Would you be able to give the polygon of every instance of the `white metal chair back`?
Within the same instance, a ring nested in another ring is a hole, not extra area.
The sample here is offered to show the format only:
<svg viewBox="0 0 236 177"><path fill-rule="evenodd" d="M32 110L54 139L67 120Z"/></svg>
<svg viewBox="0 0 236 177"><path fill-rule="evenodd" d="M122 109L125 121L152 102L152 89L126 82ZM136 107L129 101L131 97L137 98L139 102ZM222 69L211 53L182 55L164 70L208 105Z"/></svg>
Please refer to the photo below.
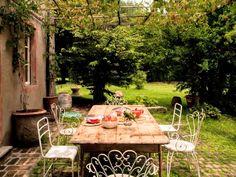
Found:
<svg viewBox="0 0 236 177"><path fill-rule="evenodd" d="M146 177L150 175L154 175L158 173L158 168L154 163L152 158L148 158L144 155L138 155L135 151L131 150L127 150L123 153L118 150L111 150L108 154L104 154L104 153L98 155L98 157L92 157L90 163L86 165L86 167L89 171L91 173L95 174L96 177L122 177Z"/></svg>
<svg viewBox="0 0 236 177"><path fill-rule="evenodd" d="M38 121L37 124L37 128L39 141L40 149L42 156L45 157L46 152L43 145L43 141L49 141L49 145L52 146L51 134L49 126L49 122L47 117L44 117ZM46 139L43 137L47 137Z"/></svg>
<svg viewBox="0 0 236 177"><path fill-rule="evenodd" d="M49 171L53 166L54 162L55 161L59 159L67 159L71 161L71 169L72 177L74 177L74 162L78 152L78 147L74 146L56 146L52 144L51 135L48 118L46 117L44 117L38 121L37 124L38 135L40 148L42 156L44 161L43 170L43 176L46 177ZM46 159L50 160L51 159L52 160L52 164L49 166L47 170L46 169ZM43 141L46 141L47 146L43 145ZM42 137L47 137L47 139L45 139ZM48 146L48 142L49 140L49 144Z"/></svg>
<svg viewBox="0 0 236 177"><path fill-rule="evenodd" d="M187 115L186 120L187 118L187 123L189 130L189 142L193 143L196 146L198 142L199 137L202 124L205 117L205 114L202 109L202 112L200 112L196 111L191 114Z"/></svg>
<svg viewBox="0 0 236 177"><path fill-rule="evenodd" d="M65 111L64 108L61 107L55 103L52 103L51 106L51 110L53 114L53 116L56 122L57 126L59 130L62 128L64 116Z"/></svg>
<svg viewBox="0 0 236 177"><path fill-rule="evenodd" d="M198 176L199 177L201 177L199 164L196 151L196 148L202 124L205 117L205 114L202 109L202 112L200 113L196 111L186 117L187 121L187 126L189 130L189 132L185 135L181 135L181 137L178 133L172 134L176 136L171 137L169 144L164 145L164 147L168 150L167 159L167 177L169 177L170 176L171 166L173 158L173 155L178 152L184 153L187 154L191 154L193 159L194 159Z"/></svg>
<svg viewBox="0 0 236 177"><path fill-rule="evenodd" d="M172 121L171 125L178 131L180 127L181 123L182 113L182 105L178 103L176 103L174 107L174 108L173 114Z"/></svg>

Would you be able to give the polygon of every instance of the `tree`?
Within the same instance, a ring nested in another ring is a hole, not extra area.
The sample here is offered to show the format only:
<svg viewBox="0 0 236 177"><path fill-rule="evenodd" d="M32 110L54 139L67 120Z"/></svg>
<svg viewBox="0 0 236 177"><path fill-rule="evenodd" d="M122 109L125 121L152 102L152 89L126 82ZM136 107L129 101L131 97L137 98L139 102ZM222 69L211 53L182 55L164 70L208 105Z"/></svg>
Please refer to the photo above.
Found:
<svg viewBox="0 0 236 177"><path fill-rule="evenodd" d="M82 33L80 31L76 33L76 37L71 48L65 51L64 55L65 54L70 62L70 74L71 78L74 82L79 83L90 88L94 97L94 101L97 102L105 101L105 97L104 93L110 93L106 89L106 85L109 84L120 86L128 86L132 81L132 75L138 71L140 62L144 54L136 50L141 44L142 46L141 37L139 34L135 34L135 32L127 27L122 27L120 26L108 31L95 30L90 32Z"/></svg>
<svg viewBox="0 0 236 177"><path fill-rule="evenodd" d="M215 106L219 107L224 111L232 114L236 114L235 89L235 74L236 69L235 60L236 55L235 44L235 33L234 24L236 16L236 10L235 12L236 3L232 1L218 1L210 2L198 1L192 2L182 2L171 3L166 7L168 12L162 19L159 18L157 30L160 31L159 40L157 40L156 45L158 44L158 50L153 50L152 54L155 58L156 64L166 69L174 78L180 80L177 88L181 90L186 89L192 94L200 96L200 102L207 102ZM153 38L156 40L157 36Z"/></svg>
<svg viewBox="0 0 236 177"><path fill-rule="evenodd" d="M79 83L90 88L94 97L94 101L97 102L104 101L105 97L104 92L110 93L105 88L107 84L112 84L122 86L126 86L130 84L132 80L132 77L140 67L141 56L144 56L142 52L138 52L138 48L142 45L142 36L140 36L135 28L128 29L132 27L121 27L121 18L123 18L125 14L121 14L119 8L119 2L111 0L106 1L102 0L95 1L71 0L65 1L59 0L52 3L48 2L48 7L53 7L54 11L53 12L57 22L57 28L63 33L68 33L73 35L72 40L74 41L72 46L65 45L65 50L59 58L65 61L58 61L64 65L70 63L66 68L70 67L69 76L74 82ZM141 19L135 19L125 18L125 23L132 24L135 22L140 23L145 17ZM139 10L139 15L144 12Z"/></svg>

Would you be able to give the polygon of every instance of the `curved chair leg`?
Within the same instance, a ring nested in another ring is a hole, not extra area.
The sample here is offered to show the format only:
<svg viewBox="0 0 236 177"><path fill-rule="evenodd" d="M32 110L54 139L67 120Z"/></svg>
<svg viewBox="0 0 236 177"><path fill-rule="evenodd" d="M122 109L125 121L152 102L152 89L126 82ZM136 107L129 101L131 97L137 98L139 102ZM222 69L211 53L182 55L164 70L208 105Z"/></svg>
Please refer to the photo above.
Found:
<svg viewBox="0 0 236 177"><path fill-rule="evenodd" d="M195 164L197 171L198 177L201 177L200 171L199 162L197 156L195 152L193 152L191 153L193 158L195 162Z"/></svg>
<svg viewBox="0 0 236 177"><path fill-rule="evenodd" d="M172 152L168 151L167 158L167 177L170 177L171 165L174 153L175 152Z"/></svg>

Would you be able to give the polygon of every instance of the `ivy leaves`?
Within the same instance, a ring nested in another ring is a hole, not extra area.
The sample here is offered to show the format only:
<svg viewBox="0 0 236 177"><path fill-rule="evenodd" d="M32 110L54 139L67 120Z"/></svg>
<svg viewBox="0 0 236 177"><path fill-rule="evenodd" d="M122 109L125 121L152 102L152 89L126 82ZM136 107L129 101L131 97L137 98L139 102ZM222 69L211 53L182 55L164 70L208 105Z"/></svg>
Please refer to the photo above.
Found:
<svg viewBox="0 0 236 177"><path fill-rule="evenodd" d="M1 19L0 24L0 32L4 32L2 30L9 29L11 34L11 38L7 41L7 46L13 48L13 62L12 60L13 67L13 71L14 71L18 68L20 63L22 60L21 56L18 50L19 46L19 40L25 37L25 36L29 36L33 33L34 29L30 24L29 22L32 16L32 13L38 11L38 6L37 1L19 0L21 1L12 1L8 2L3 6L0 7L0 15Z"/></svg>

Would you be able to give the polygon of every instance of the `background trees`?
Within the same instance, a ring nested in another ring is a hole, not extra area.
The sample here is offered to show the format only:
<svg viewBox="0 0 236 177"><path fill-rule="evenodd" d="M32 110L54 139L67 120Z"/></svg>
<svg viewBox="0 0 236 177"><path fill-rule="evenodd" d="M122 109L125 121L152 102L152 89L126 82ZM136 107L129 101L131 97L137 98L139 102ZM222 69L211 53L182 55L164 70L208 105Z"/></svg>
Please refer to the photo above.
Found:
<svg viewBox="0 0 236 177"><path fill-rule="evenodd" d="M109 84L120 86L128 86L132 81L132 75L138 71L141 59L144 55L136 50L138 46L142 45L141 40L141 36L136 34L130 29L126 27L118 27L114 29L109 31L100 31L95 30L85 34L86 33L77 32L72 45L64 54L66 55L69 62L69 68L70 77L74 82L79 83L90 88L94 97L94 101L97 102L105 101L104 93L111 93L106 89L106 85Z"/></svg>
<svg viewBox="0 0 236 177"><path fill-rule="evenodd" d="M236 106L235 98L236 94L235 85L235 73L236 69L235 60L236 56L235 43L235 35L230 39L226 38L228 34L234 34L236 9L236 2L222 2L224 3L209 4L209 7L203 8L201 3L176 3L172 4L172 7L176 6L180 7L178 12L169 8L169 13L159 24L158 30L161 30L160 36L158 44L161 46L153 54L156 58L155 62L167 70L168 77L180 81L177 88L181 90L188 89L191 94L199 96L201 102L206 102L221 108L221 110L235 114L236 110L235 104Z"/></svg>
<svg viewBox="0 0 236 177"><path fill-rule="evenodd" d="M93 89L94 99L97 101L105 99L104 94L106 84L124 85L125 86L131 83L131 78L138 69L143 70L147 73L147 78L149 81L166 80L175 80L179 83L177 89L187 89L190 94L199 96L201 102L207 102L224 110L233 114L236 113L236 84L235 43L236 29L235 25L236 11L236 3L229 0L222 1L218 0L210 1L201 0L197 1L155 1L148 14L143 18L133 18L129 17L125 18L126 27L120 25L120 17L124 17L125 13L119 15L118 5L116 1L70 1L58 1L60 9L55 13L63 20L59 20L58 24L61 29L70 31L73 36L73 44L63 52L64 59L70 63L70 77L75 81ZM64 8L68 11L62 13ZM71 10L64 7L68 6Z"/></svg>

